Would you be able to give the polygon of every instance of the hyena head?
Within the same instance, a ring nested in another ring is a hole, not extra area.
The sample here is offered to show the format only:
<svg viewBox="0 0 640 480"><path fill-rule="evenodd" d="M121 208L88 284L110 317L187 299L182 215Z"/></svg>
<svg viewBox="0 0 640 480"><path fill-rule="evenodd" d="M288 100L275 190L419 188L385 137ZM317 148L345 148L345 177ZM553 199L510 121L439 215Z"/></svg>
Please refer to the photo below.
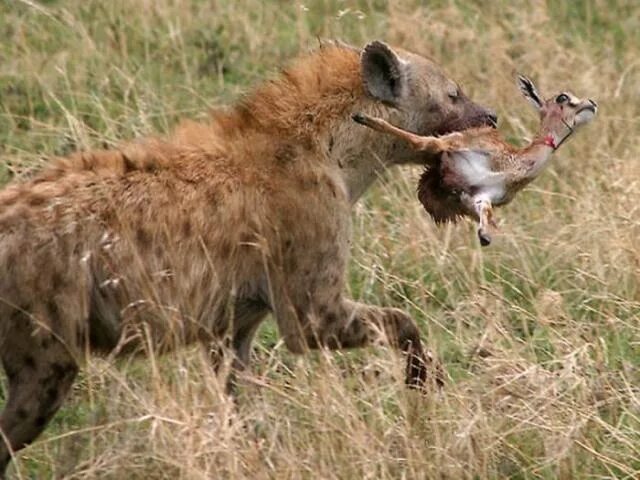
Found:
<svg viewBox="0 0 640 480"><path fill-rule="evenodd" d="M488 125L495 126L497 122L496 114L491 110L475 103L464 94L460 86L446 75L437 64L422 56L398 49L393 49L383 42L375 41L368 44L363 50L361 56L361 70L364 89L368 95L394 109L393 122L402 128L424 135L438 135L468 128ZM404 161L410 161L415 159L405 157ZM406 151L406 155L416 155Z"/></svg>

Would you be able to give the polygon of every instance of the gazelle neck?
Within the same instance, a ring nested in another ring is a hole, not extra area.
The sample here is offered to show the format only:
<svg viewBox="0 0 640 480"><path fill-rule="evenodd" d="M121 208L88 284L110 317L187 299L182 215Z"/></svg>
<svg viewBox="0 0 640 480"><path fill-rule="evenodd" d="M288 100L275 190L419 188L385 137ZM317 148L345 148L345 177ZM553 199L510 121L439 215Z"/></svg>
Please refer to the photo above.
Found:
<svg viewBox="0 0 640 480"><path fill-rule="evenodd" d="M547 141L547 137L543 137L539 139L536 139L526 148L524 152L526 169L525 173L527 177L534 178L538 176L550 160L551 156L554 151L554 147Z"/></svg>
<svg viewBox="0 0 640 480"><path fill-rule="evenodd" d="M570 137L574 130L568 125L563 122L559 128L542 128L533 140L529 146L525 148L524 154L528 157L526 176L532 179L538 176L550 160L552 153L560 147L560 145Z"/></svg>
<svg viewBox="0 0 640 480"><path fill-rule="evenodd" d="M558 149L574 132L574 129L562 119L552 119L553 126L544 124L548 122L543 121L539 132L532 142L532 144L541 143L549 147L554 151Z"/></svg>

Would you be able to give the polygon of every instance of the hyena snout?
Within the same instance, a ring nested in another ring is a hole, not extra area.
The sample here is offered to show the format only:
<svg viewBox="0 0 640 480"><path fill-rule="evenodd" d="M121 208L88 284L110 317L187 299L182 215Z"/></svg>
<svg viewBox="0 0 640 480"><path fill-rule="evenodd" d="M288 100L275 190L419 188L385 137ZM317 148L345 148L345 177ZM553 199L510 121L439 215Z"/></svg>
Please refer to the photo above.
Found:
<svg viewBox="0 0 640 480"><path fill-rule="evenodd" d="M452 122L453 124L451 129L452 131L463 130L467 128L487 126L493 127L497 127L498 117L495 111L487 107L482 106L468 99L466 99L462 114L458 117L457 122Z"/></svg>
<svg viewBox="0 0 640 480"><path fill-rule="evenodd" d="M444 120L436 130L436 135L442 135L458 131L462 131L469 128L482 127L486 126L495 128L497 127L498 117L495 111L489 108L479 105L467 98L460 100L461 104L444 115Z"/></svg>

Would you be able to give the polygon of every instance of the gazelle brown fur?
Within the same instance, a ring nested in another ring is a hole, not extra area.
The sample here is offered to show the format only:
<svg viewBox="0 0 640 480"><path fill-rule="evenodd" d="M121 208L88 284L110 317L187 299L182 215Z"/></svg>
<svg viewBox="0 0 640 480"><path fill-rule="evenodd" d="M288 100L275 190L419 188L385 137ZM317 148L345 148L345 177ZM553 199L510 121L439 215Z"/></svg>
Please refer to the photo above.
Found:
<svg viewBox="0 0 640 480"><path fill-rule="evenodd" d="M353 115L354 120L377 131L391 134L408 142L415 150L439 155L439 159L427 169L419 181L418 196L425 208L436 222L454 221L463 216L470 216L479 222L478 236L483 247L491 243L490 229L496 227L492 206L502 206L512 201L516 193L536 178L548 163L552 154L576 129L592 120L597 111L597 105L592 99L580 99L567 92L562 92L543 101L531 79L519 75L518 83L522 92L540 112L540 129L531 142L523 148L516 148L504 141L495 129L484 127L474 128L438 137L417 135L392 125L387 121L362 114Z"/></svg>

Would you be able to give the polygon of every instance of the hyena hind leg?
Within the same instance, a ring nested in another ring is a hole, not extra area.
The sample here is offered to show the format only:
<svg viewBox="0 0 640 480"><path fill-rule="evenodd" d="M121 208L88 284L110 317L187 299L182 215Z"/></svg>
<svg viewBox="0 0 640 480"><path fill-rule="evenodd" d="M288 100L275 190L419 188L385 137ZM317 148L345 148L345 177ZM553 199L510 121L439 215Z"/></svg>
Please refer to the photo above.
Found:
<svg viewBox="0 0 640 480"><path fill-rule="evenodd" d="M3 478L4 472L13 454L29 444L40 434L57 411L69 390L78 372L78 366L68 347L48 332L42 331L34 333L32 320L24 313L13 317L11 326L6 333L0 354L3 367L8 377L8 398L0 415L0 478Z"/></svg>
<svg viewBox="0 0 640 480"><path fill-rule="evenodd" d="M218 373L223 363L226 354L231 354L231 369L228 373L226 385L227 393L233 394L237 393L237 374L248 369L250 361L251 345L258 328L268 313L266 305L256 302L241 302L236 306L230 345L225 345L221 341L207 342L203 345L209 350L209 355L214 371Z"/></svg>

